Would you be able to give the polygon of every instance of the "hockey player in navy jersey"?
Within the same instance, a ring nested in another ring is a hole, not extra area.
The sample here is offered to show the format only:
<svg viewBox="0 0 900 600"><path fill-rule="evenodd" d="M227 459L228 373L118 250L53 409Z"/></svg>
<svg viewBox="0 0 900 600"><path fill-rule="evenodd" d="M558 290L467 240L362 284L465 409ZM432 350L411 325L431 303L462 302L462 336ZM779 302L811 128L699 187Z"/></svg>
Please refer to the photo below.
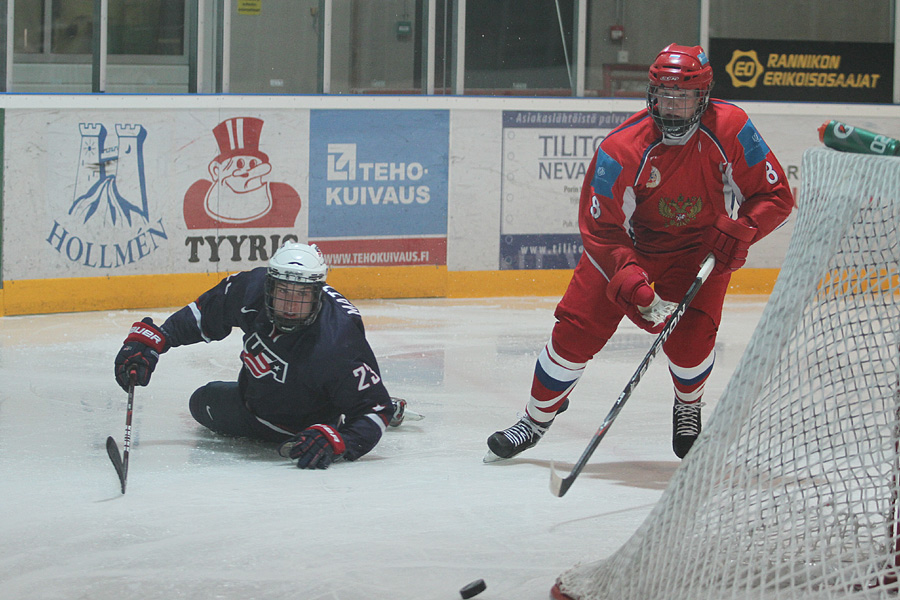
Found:
<svg viewBox="0 0 900 600"><path fill-rule="evenodd" d="M663 346L674 385L672 448L678 457L684 457L700 433L703 388L715 361L714 343L731 274L745 264L749 247L786 221L795 202L781 166L742 108L710 97L714 72L701 47L672 44L662 50L650 67L646 109L634 114L604 138L589 165L580 195L579 224L584 251L555 313L557 321L548 342L537 360L525 414L516 424L489 436L487 461L514 456L538 443L556 416L568 407L568 396L581 377L588 361L602 349L625 316L642 329L658 334L664 328L664 318L652 321L656 306L674 307L684 296L704 258L712 252L717 265Z"/></svg>
<svg viewBox="0 0 900 600"><path fill-rule="evenodd" d="M388 425L398 426L404 417L405 401L391 399L383 383L375 357L366 337L362 319L356 307L326 283L327 266L317 246L289 242L274 253L267 267L261 267L227 277L158 326L148 317L134 324L115 360L115 380L127 391L132 377L136 385L147 386L160 354L178 346L225 339L235 326L243 332L242 366L237 382L213 381L196 390L189 400L190 413L198 422L216 433L254 438L279 444L279 454L297 460L297 467L324 469L338 459L353 461L374 449Z"/></svg>

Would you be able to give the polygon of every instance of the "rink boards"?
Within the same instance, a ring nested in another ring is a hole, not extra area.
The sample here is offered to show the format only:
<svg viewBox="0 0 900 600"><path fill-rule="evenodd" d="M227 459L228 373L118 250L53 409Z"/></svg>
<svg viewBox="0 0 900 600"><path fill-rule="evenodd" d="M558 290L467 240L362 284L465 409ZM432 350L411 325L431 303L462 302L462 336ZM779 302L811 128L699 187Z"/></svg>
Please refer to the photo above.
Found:
<svg viewBox="0 0 900 600"><path fill-rule="evenodd" d="M560 296L581 251L576 212L580 185L597 144L628 115L643 108L643 101L630 99L288 96L6 96L0 100L3 118L2 227L0 315L182 305L229 273L265 265L272 252L286 240L318 243L332 268L328 281L351 298ZM818 144L816 127L833 118L892 136L900 133L900 108L886 105L814 105L741 102L781 162L792 188L800 189L802 150ZM790 238L790 223L753 247L747 267L736 273L731 284L738 293L769 293Z"/></svg>

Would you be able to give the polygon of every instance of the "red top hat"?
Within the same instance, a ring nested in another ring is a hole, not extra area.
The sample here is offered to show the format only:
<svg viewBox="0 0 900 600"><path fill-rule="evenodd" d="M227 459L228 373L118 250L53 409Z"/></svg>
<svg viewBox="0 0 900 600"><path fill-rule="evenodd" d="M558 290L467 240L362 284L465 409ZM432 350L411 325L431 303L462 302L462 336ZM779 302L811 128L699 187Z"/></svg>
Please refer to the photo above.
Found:
<svg viewBox="0 0 900 600"><path fill-rule="evenodd" d="M259 140L263 123L261 119L249 117L238 117L228 119L222 122L213 129L220 153L216 158L216 162L223 162L235 156L251 156L256 157L265 162L269 160L267 155L259 151Z"/></svg>

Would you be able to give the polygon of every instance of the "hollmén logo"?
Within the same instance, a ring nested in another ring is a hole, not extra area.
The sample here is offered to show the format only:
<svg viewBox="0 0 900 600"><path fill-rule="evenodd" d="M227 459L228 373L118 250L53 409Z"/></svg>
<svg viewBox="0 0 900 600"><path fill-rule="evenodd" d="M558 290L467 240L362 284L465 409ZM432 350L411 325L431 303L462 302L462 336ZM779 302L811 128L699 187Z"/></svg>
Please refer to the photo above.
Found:
<svg viewBox="0 0 900 600"><path fill-rule="evenodd" d="M148 256L160 247L160 241L168 239L161 219L151 223L145 173L143 146L147 136L147 130L141 124L115 124L115 144L109 144L107 127L100 123L80 123L79 127L80 137L80 148L75 174L74 194L67 213L54 220L46 242L66 260L90 268L113 269L136 263Z"/></svg>

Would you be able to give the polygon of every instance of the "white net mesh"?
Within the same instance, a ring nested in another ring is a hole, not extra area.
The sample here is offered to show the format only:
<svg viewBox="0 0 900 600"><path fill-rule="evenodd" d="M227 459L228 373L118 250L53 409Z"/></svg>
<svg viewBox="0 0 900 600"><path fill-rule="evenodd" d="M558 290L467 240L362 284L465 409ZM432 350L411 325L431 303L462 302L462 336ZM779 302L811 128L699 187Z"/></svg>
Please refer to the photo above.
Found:
<svg viewBox="0 0 900 600"><path fill-rule="evenodd" d="M609 559L576 567L560 576L557 588L571 599L652 600L750 598L768 599L897 598L897 505L900 471L898 410L900 406L900 189L900 159L850 154L815 148L803 154L803 188L798 199L798 219L778 281L750 343L700 438L672 479L661 500L633 537Z"/></svg>

